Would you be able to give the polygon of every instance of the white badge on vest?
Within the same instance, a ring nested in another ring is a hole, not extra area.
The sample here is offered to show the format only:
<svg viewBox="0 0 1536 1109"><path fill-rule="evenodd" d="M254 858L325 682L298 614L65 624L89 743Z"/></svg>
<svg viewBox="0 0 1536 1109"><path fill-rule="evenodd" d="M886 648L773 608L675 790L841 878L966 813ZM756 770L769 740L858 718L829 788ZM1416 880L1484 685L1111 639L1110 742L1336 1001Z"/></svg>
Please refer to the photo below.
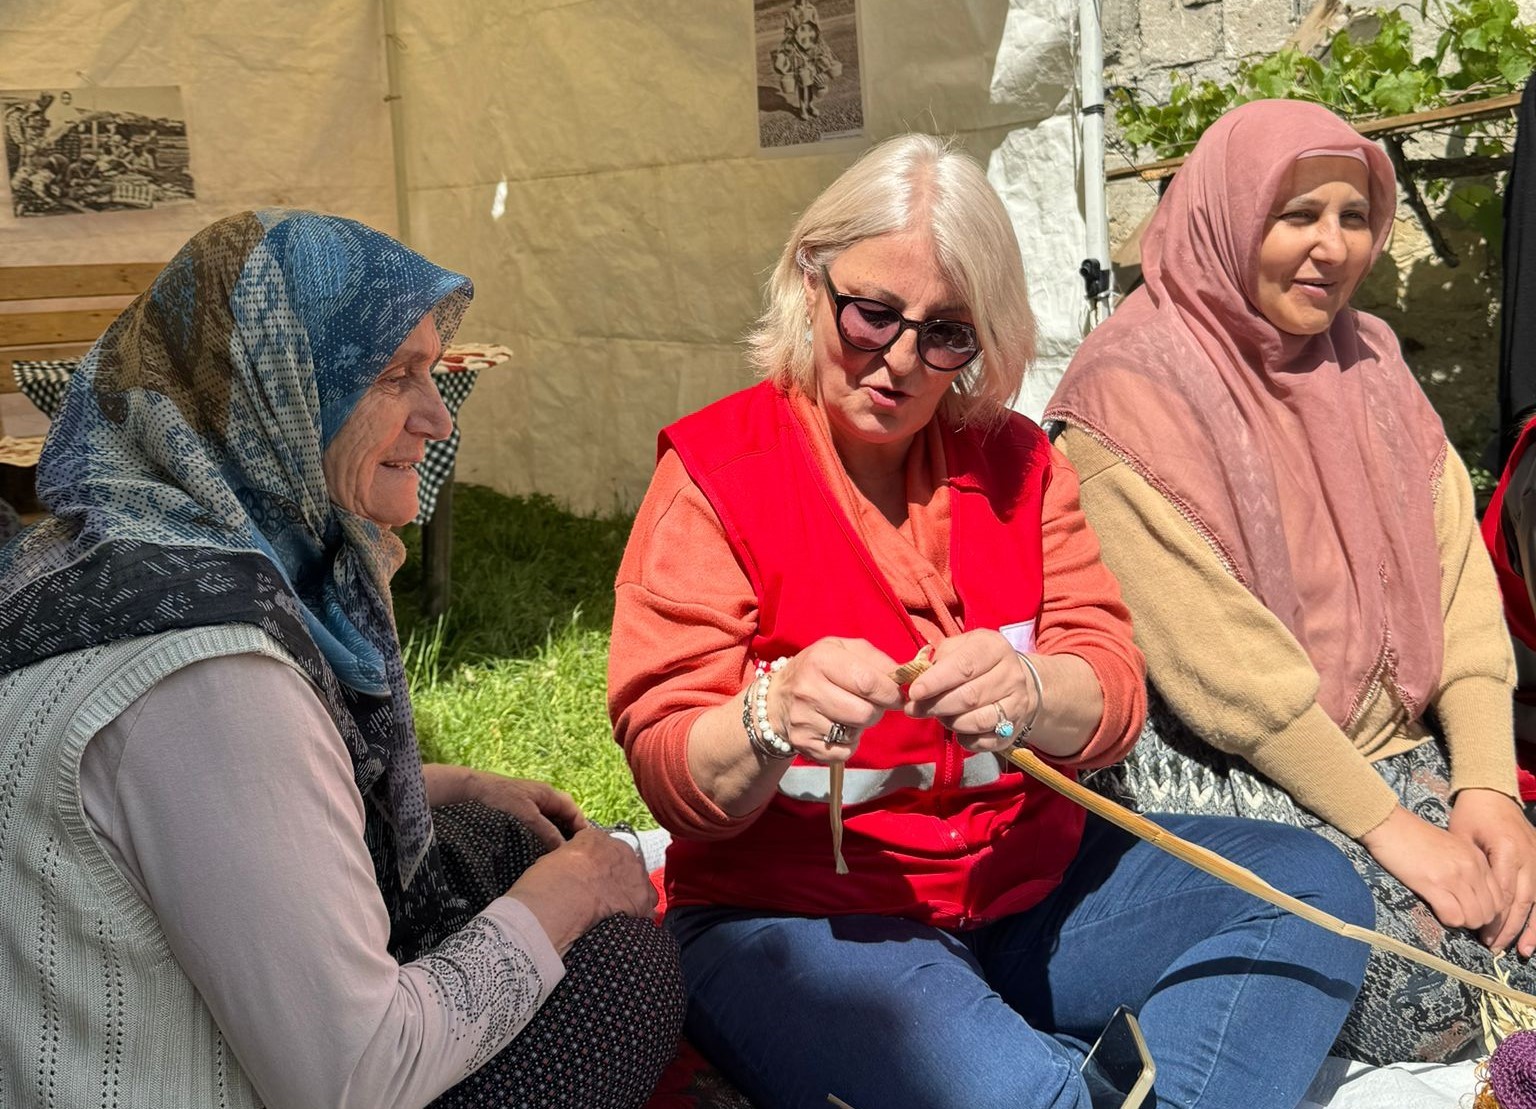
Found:
<svg viewBox="0 0 1536 1109"><path fill-rule="evenodd" d="M1000 628L1000 632L1017 653L1028 654L1034 649L1036 620L1009 624Z"/></svg>

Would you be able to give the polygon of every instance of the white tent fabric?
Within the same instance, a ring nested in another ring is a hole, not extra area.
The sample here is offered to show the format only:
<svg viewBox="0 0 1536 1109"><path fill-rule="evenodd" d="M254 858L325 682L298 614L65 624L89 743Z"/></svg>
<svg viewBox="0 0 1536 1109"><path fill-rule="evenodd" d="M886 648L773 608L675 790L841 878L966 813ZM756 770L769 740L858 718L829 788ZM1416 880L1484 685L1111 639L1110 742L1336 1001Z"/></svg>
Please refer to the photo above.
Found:
<svg viewBox="0 0 1536 1109"><path fill-rule="evenodd" d="M1073 29L1077 6L1064 0L1010 0L991 85L992 101L1014 105L1029 122L1009 134L991 155L987 174L1007 206L1020 242L1038 329L1037 362L1015 407L1036 420L1087 329L1087 302L1077 268L1087 253L1080 184L1078 132L1075 119Z"/></svg>
<svg viewBox="0 0 1536 1109"><path fill-rule="evenodd" d="M7 265L166 260L198 229L231 212L262 206L302 207L348 215L390 232L397 221L379 7L356 0L271 0L261 5L209 4L193 0L52 0L48 3L0 4L0 89L52 89L175 85L181 88L197 201L153 210L16 218L4 188L0 196L0 261Z"/></svg>

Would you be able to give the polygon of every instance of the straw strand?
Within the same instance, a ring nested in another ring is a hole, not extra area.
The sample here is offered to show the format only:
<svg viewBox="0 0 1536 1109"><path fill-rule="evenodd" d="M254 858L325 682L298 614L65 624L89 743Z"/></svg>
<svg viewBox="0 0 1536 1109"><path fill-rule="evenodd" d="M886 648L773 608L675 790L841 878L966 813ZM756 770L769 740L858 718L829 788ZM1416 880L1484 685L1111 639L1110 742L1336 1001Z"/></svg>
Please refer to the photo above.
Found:
<svg viewBox="0 0 1536 1109"><path fill-rule="evenodd" d="M1207 849L1177 837L1145 817L1132 812L1072 781L1027 749L1014 749L1005 754L1011 762L1050 788L1141 839L1215 877L1336 934L1389 951L1486 992L1504 997L1521 1005L1536 1008L1536 998L1490 976L1478 974L1380 932L1353 925L1274 888L1252 872Z"/></svg>
<svg viewBox="0 0 1536 1109"><path fill-rule="evenodd" d="M835 874L844 875L849 873L842 851L843 829L842 806L845 763L836 761L829 767L830 779L830 817L835 869Z"/></svg>
<svg viewBox="0 0 1536 1109"><path fill-rule="evenodd" d="M840 875L845 875L849 872L842 850L844 828L842 815L845 771L845 762L833 762L829 768L829 816L833 847L835 872ZM919 650L915 657L892 672L890 676L899 686L905 686L932 666L933 647L925 646Z"/></svg>

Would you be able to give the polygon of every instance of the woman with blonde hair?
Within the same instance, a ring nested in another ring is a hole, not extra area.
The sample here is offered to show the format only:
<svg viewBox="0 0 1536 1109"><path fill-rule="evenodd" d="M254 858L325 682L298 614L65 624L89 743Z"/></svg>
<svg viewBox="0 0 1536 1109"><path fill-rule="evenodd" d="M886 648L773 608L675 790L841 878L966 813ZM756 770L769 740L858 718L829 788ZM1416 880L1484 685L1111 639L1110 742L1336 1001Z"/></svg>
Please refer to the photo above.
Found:
<svg viewBox="0 0 1536 1109"><path fill-rule="evenodd" d="M1032 322L1017 243L1001 203L972 159L931 136L907 135L879 145L832 184L801 216L769 284L767 309L750 343L766 380L683 419L661 433L658 465L620 569L610 668L610 710L642 795L674 836L666 862L667 924L680 941L690 995L689 1036L758 1104L824 1106L829 1092L854 1105L1088 1107L1081 1053L1122 1002L1138 1009L1156 1067L1160 1105L1295 1107L1348 1009L1366 953L1169 859L1029 780L997 756L1022 742L1069 770L1111 763L1136 739L1144 712L1143 668L1124 608L1077 504L1077 476L1034 424L1008 410L1032 355ZM1181 817L1169 825L1332 913L1368 922L1365 890L1335 849L1295 830ZM932 664L923 673L897 672L914 655Z"/></svg>

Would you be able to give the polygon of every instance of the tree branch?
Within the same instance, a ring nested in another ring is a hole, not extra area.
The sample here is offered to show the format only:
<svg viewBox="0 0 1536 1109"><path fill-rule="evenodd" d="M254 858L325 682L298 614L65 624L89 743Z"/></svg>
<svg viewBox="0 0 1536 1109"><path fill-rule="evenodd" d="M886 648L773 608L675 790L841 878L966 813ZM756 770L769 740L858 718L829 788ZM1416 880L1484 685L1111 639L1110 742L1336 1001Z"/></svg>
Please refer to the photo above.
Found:
<svg viewBox="0 0 1536 1109"><path fill-rule="evenodd" d="M1459 266L1460 260L1435 224L1419 191L1403 151L1402 139L1392 134L1381 138L1394 168L1396 177L1406 203L1413 212L1426 235L1437 257L1449 267L1453 268Z"/></svg>

